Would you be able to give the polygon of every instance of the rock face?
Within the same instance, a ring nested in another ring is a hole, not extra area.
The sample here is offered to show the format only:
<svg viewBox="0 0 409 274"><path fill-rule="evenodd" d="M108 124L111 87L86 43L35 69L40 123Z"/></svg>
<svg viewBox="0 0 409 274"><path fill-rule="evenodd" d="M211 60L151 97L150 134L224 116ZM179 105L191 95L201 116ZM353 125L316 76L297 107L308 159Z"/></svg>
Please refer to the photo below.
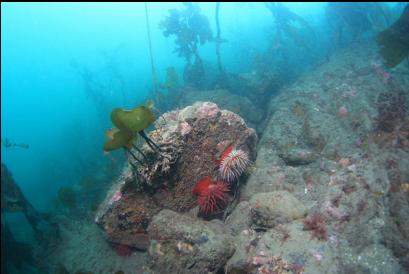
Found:
<svg viewBox="0 0 409 274"><path fill-rule="evenodd" d="M32 229L34 233L36 238L40 241L45 242L46 240L45 235L49 234L57 238L58 232L58 227L45 218L41 213L36 210L28 200L27 200L22 191L14 179L11 173L5 164L1 163L1 214L8 212L12 213L16 212L20 212L24 215ZM12 238L10 238L11 243L14 243ZM8 225L3 228L7 229Z"/></svg>
<svg viewBox="0 0 409 274"><path fill-rule="evenodd" d="M149 254L153 261L151 268L155 273L215 273L224 266L226 262L234 253L234 248L233 239L227 232L220 221L207 222L169 210L163 210L153 218L148 228L148 232L151 242L149 250Z"/></svg>
<svg viewBox="0 0 409 274"><path fill-rule="evenodd" d="M146 232L151 219L162 209L170 209L177 212L187 212L197 206L197 198L192 192L195 185L200 179L206 176L218 177L217 161L224 150L231 145L247 153L250 160L254 161L256 155L255 151L257 140L257 136L254 130L248 127L242 118L234 113L226 110L220 110L216 104L208 102L200 102L186 108L166 113L156 121L156 129L150 132L149 136L162 150L162 157L145 144L141 147L148 160L148 164L138 167L137 172L131 172L130 168L125 168L122 175L109 193L105 201L101 204L96 217L96 221L104 231L108 240L115 243L129 245L141 249L146 250L148 243Z"/></svg>
<svg viewBox="0 0 409 274"><path fill-rule="evenodd" d="M342 51L331 57L330 61L302 77L295 83L282 89L279 94L270 101L268 122L259 144L255 168L242 190L242 199L251 201L260 194L284 190L290 192L308 208L308 215L319 212L325 220L328 237L327 242L311 239L312 246L304 249L306 239L311 238L308 232L296 226L297 220L285 224L290 235L281 248L274 248L274 244L268 243L276 251L263 249L263 253L283 256L287 262L304 264L305 273L405 273L409 268L409 240L408 236L409 218L408 202L409 130L409 95L408 65L403 63L392 70L385 69L379 61L376 47L370 44L364 44ZM232 269L240 269L241 262L247 262L250 253L241 254L237 251L229 262ZM236 249L241 250L250 245L260 247L251 243L259 232L255 231L249 240L240 234L237 243L243 244ZM274 217L270 221L267 214L254 215L254 209L251 221L274 225ZM272 232L282 226L277 224L265 232L259 242L271 241ZM328 266L327 255L334 258L331 268L314 269L317 265ZM299 252L309 255L301 260L293 260ZM251 235L251 231L244 230L246 235ZM291 243L296 244L287 250ZM386 257L380 258L381 252Z"/></svg>

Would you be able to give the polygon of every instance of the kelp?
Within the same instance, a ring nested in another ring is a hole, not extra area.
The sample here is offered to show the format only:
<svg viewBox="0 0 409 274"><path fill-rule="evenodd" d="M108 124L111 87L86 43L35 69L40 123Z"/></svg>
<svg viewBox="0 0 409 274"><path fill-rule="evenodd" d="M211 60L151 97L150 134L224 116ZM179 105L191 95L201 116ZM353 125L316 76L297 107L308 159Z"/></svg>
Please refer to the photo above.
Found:
<svg viewBox="0 0 409 274"><path fill-rule="evenodd" d="M107 131L107 135L109 139L104 145L104 151L110 151L118 149L124 147L131 148L132 144L133 137L132 133L131 133L127 131L122 131L116 128L114 128Z"/></svg>
<svg viewBox="0 0 409 274"><path fill-rule="evenodd" d="M186 64L184 72L184 79L186 83L198 87L204 86L204 67L199 53L198 46L213 40L213 36L208 19L200 11L199 5L196 3L183 3L185 9L170 9L169 14L161 21L159 26L163 31L164 37L175 36L175 51L180 57L184 57L186 60Z"/></svg>
<svg viewBox="0 0 409 274"><path fill-rule="evenodd" d="M155 121L155 117L150 109L144 106L140 106L130 110L126 110L118 108L114 109L111 114L111 119L114 125L119 129L125 131L136 133L142 131L151 125Z"/></svg>
<svg viewBox="0 0 409 274"><path fill-rule="evenodd" d="M148 160L143 151L134 145L134 141L138 134L143 138L151 149L160 155L161 149L148 137L144 131L147 128L155 121L155 117L152 111L153 107L153 102L148 102L146 106L139 106L131 110L126 110L119 108L115 108L111 113L111 122L117 127L107 131L106 135L108 138L103 147L104 151L109 152L117 149L122 148L137 162L142 166ZM134 154L133 149L137 151L143 157L143 161ZM137 168L132 161L129 162L135 172Z"/></svg>
<svg viewBox="0 0 409 274"><path fill-rule="evenodd" d="M400 18L391 26L387 29L383 31L379 34L377 38L377 42L380 47L380 53L385 61L385 65L390 68L394 67L399 64L402 60L408 56L409 52L409 5L407 5Z"/></svg>

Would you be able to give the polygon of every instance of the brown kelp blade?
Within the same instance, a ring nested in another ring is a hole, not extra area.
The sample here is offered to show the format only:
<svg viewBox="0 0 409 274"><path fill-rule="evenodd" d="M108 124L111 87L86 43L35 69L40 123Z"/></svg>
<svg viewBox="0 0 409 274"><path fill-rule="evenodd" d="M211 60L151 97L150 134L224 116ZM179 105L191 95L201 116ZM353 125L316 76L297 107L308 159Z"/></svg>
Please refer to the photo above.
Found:
<svg viewBox="0 0 409 274"><path fill-rule="evenodd" d="M404 58L408 56L409 52L409 5L407 5L402 14L400 18L390 27L379 34L377 38L377 44L381 47L380 52L385 61L385 65L390 68L394 67L400 63Z"/></svg>

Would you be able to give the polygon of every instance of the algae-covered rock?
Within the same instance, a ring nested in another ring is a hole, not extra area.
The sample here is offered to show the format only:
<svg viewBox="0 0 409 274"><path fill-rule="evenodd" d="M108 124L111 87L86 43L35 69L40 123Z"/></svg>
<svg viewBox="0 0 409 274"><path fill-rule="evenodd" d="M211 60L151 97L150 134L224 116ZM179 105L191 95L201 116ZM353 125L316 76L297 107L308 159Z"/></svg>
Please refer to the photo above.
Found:
<svg viewBox="0 0 409 274"><path fill-rule="evenodd" d="M199 102L182 109L169 112L163 114L163 119L158 119L155 124L156 129L149 133L149 137L160 147L162 155L159 155L146 144L140 148L149 160L145 165L138 165L137 172L131 172L130 168L125 168L122 175L116 182L118 187L109 192L105 201L101 204L97 213L96 221L103 230L107 239L113 243L126 244L141 249L147 249L146 229L154 215L162 209L166 208L178 212L187 212L198 206L198 199L193 190L197 182L205 176L218 178L219 174L217 159L228 145L232 145L247 154L250 161L255 161L257 136L253 129L248 127L245 121L238 115L230 111L220 109L216 104L209 102ZM227 195L233 197L233 191ZM143 176L143 181L139 180Z"/></svg>
<svg viewBox="0 0 409 274"><path fill-rule="evenodd" d="M130 186L126 184L127 177L120 177L110 190L104 202L100 205L95 218L95 222L104 230L106 239L112 243L130 246L140 250L146 250L149 245L149 240L146 233L149 222L152 217L160 211L156 204L150 200L149 195L126 190ZM129 175L131 173L127 168L124 172Z"/></svg>
<svg viewBox="0 0 409 274"><path fill-rule="evenodd" d="M339 264L330 242L324 242L311 238L308 231L303 231L303 225L299 222L294 222L287 225L280 226L267 231L260 240L255 250L255 254L265 254L267 258L270 255L275 256L279 256L289 264L303 269L305 273L339 273Z"/></svg>
<svg viewBox="0 0 409 274"><path fill-rule="evenodd" d="M192 104L197 101L211 101L216 103L220 108L226 109L238 114L246 120L246 122L253 126L258 125L262 122L265 114L263 109L257 108L255 104L250 100L246 97L231 93L227 90L223 89L217 89L213 90L206 90L187 92L184 95L181 99L182 105L188 105Z"/></svg>
<svg viewBox="0 0 409 274"><path fill-rule="evenodd" d="M303 226L300 222L297 221L286 224L281 224L263 233L258 233L253 230L246 230L234 239L238 246L234 255L230 258L225 267L227 273L231 274L240 273L339 273L339 265L330 243L316 240L311 238L308 232L303 230Z"/></svg>
<svg viewBox="0 0 409 274"><path fill-rule="evenodd" d="M263 193L254 194L250 201L251 211L251 218L254 225L257 226L270 228L280 224L286 223L296 219L304 217L306 214L306 209L304 205L295 197L290 193L286 191L273 191L275 192Z"/></svg>
<svg viewBox="0 0 409 274"><path fill-rule="evenodd" d="M151 242L149 250L149 254L153 261L151 269L156 273L215 273L222 268L228 259L234 252L234 247L233 240L224 229L220 222L208 222L169 210L163 210L154 217L149 226L148 231Z"/></svg>

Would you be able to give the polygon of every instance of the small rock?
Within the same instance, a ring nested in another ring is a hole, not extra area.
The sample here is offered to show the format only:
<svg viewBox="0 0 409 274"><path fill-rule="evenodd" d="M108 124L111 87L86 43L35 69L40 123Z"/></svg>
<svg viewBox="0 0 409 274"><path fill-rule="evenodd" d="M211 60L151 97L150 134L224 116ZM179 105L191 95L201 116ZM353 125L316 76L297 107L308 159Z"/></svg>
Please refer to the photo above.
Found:
<svg viewBox="0 0 409 274"><path fill-rule="evenodd" d="M286 191L273 191L275 192L263 193L254 194L250 201L251 211L251 218L254 225L267 228L271 228L279 224L290 222L295 219L301 218L306 215L306 209L304 205L295 197L290 193Z"/></svg>
<svg viewBox="0 0 409 274"><path fill-rule="evenodd" d="M312 151L307 149L296 148L292 148L294 149L291 149L285 153L280 155L280 156L285 162L288 165L294 166L305 165L309 164L315 161L317 158L316 154Z"/></svg>

